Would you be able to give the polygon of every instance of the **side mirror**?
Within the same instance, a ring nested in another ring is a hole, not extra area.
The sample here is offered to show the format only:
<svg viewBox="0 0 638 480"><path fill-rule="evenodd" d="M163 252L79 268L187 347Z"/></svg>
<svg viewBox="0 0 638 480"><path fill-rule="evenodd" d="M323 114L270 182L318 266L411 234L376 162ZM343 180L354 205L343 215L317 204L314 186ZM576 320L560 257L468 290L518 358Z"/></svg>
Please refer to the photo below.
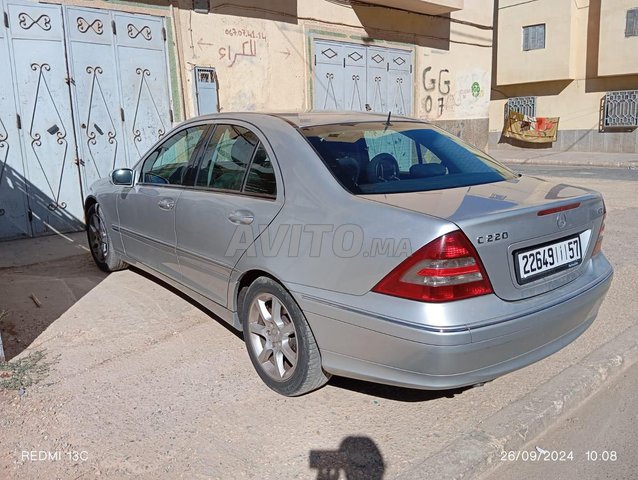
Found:
<svg viewBox="0 0 638 480"><path fill-rule="evenodd" d="M113 171L111 175L112 182L116 185L133 186L133 178L134 174L133 169L123 168L119 169Z"/></svg>

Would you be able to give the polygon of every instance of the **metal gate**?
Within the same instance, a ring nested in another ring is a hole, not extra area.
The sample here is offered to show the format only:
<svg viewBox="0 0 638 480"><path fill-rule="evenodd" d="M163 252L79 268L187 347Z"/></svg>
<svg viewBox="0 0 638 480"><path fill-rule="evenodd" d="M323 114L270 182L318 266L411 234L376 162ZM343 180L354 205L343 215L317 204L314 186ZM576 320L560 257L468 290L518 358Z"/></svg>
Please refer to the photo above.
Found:
<svg viewBox="0 0 638 480"><path fill-rule="evenodd" d="M114 168L133 164L140 155L170 128L172 115L163 18L95 9L38 4L9 0L0 0L5 22L0 27L0 53L3 64L0 73L0 238L38 235L52 231L72 231L82 228L82 189Z"/></svg>
<svg viewBox="0 0 638 480"><path fill-rule="evenodd" d="M410 115L412 111L412 52L382 47L361 45L315 39L314 44L314 109L319 110L338 110L371 111L388 114L389 110L398 115Z"/></svg>

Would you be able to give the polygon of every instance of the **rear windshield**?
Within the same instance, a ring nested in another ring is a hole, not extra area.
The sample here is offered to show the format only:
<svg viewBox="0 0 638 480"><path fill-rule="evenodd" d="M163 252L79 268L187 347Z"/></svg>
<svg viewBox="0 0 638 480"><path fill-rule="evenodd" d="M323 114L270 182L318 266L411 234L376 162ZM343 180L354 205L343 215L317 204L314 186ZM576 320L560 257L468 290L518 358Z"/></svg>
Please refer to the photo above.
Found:
<svg viewBox="0 0 638 480"><path fill-rule="evenodd" d="M389 126L384 122L351 123L305 127L300 130L316 150L331 172L347 190L354 194L382 194L425 191L492 183L515 178L515 174L483 153L439 129L423 123L392 121Z"/></svg>

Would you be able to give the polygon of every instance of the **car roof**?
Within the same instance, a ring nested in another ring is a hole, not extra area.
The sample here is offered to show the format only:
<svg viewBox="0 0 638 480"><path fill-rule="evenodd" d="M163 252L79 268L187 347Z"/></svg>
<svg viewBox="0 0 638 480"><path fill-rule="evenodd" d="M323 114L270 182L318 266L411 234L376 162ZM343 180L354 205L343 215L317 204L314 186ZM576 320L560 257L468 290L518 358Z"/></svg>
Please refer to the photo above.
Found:
<svg viewBox="0 0 638 480"><path fill-rule="evenodd" d="M279 118L297 127L303 127L344 123L353 123L383 121L387 121L388 115L384 114L349 111L333 111L311 112L285 112L279 113L257 112L227 112L216 114L211 114L195 118L189 119L189 123L193 121L204 120L212 120L231 117L240 120L256 120L260 119L265 120L269 118ZM391 119L399 119L409 121L415 121L424 123L423 121L403 116L395 115L391 115Z"/></svg>

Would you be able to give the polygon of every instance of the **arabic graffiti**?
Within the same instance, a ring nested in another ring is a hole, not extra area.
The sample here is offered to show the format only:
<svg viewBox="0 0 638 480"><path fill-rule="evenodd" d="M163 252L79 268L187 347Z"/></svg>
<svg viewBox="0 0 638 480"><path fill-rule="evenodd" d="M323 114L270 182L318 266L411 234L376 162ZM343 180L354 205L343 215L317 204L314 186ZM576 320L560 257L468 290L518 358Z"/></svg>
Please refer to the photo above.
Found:
<svg viewBox="0 0 638 480"><path fill-rule="evenodd" d="M226 59L229 63L228 66L231 67L236 63L238 57L255 57L257 54L257 48L256 41L251 39L243 42L241 47L241 51L233 52L230 45L227 47L221 47L218 51L220 60Z"/></svg>

